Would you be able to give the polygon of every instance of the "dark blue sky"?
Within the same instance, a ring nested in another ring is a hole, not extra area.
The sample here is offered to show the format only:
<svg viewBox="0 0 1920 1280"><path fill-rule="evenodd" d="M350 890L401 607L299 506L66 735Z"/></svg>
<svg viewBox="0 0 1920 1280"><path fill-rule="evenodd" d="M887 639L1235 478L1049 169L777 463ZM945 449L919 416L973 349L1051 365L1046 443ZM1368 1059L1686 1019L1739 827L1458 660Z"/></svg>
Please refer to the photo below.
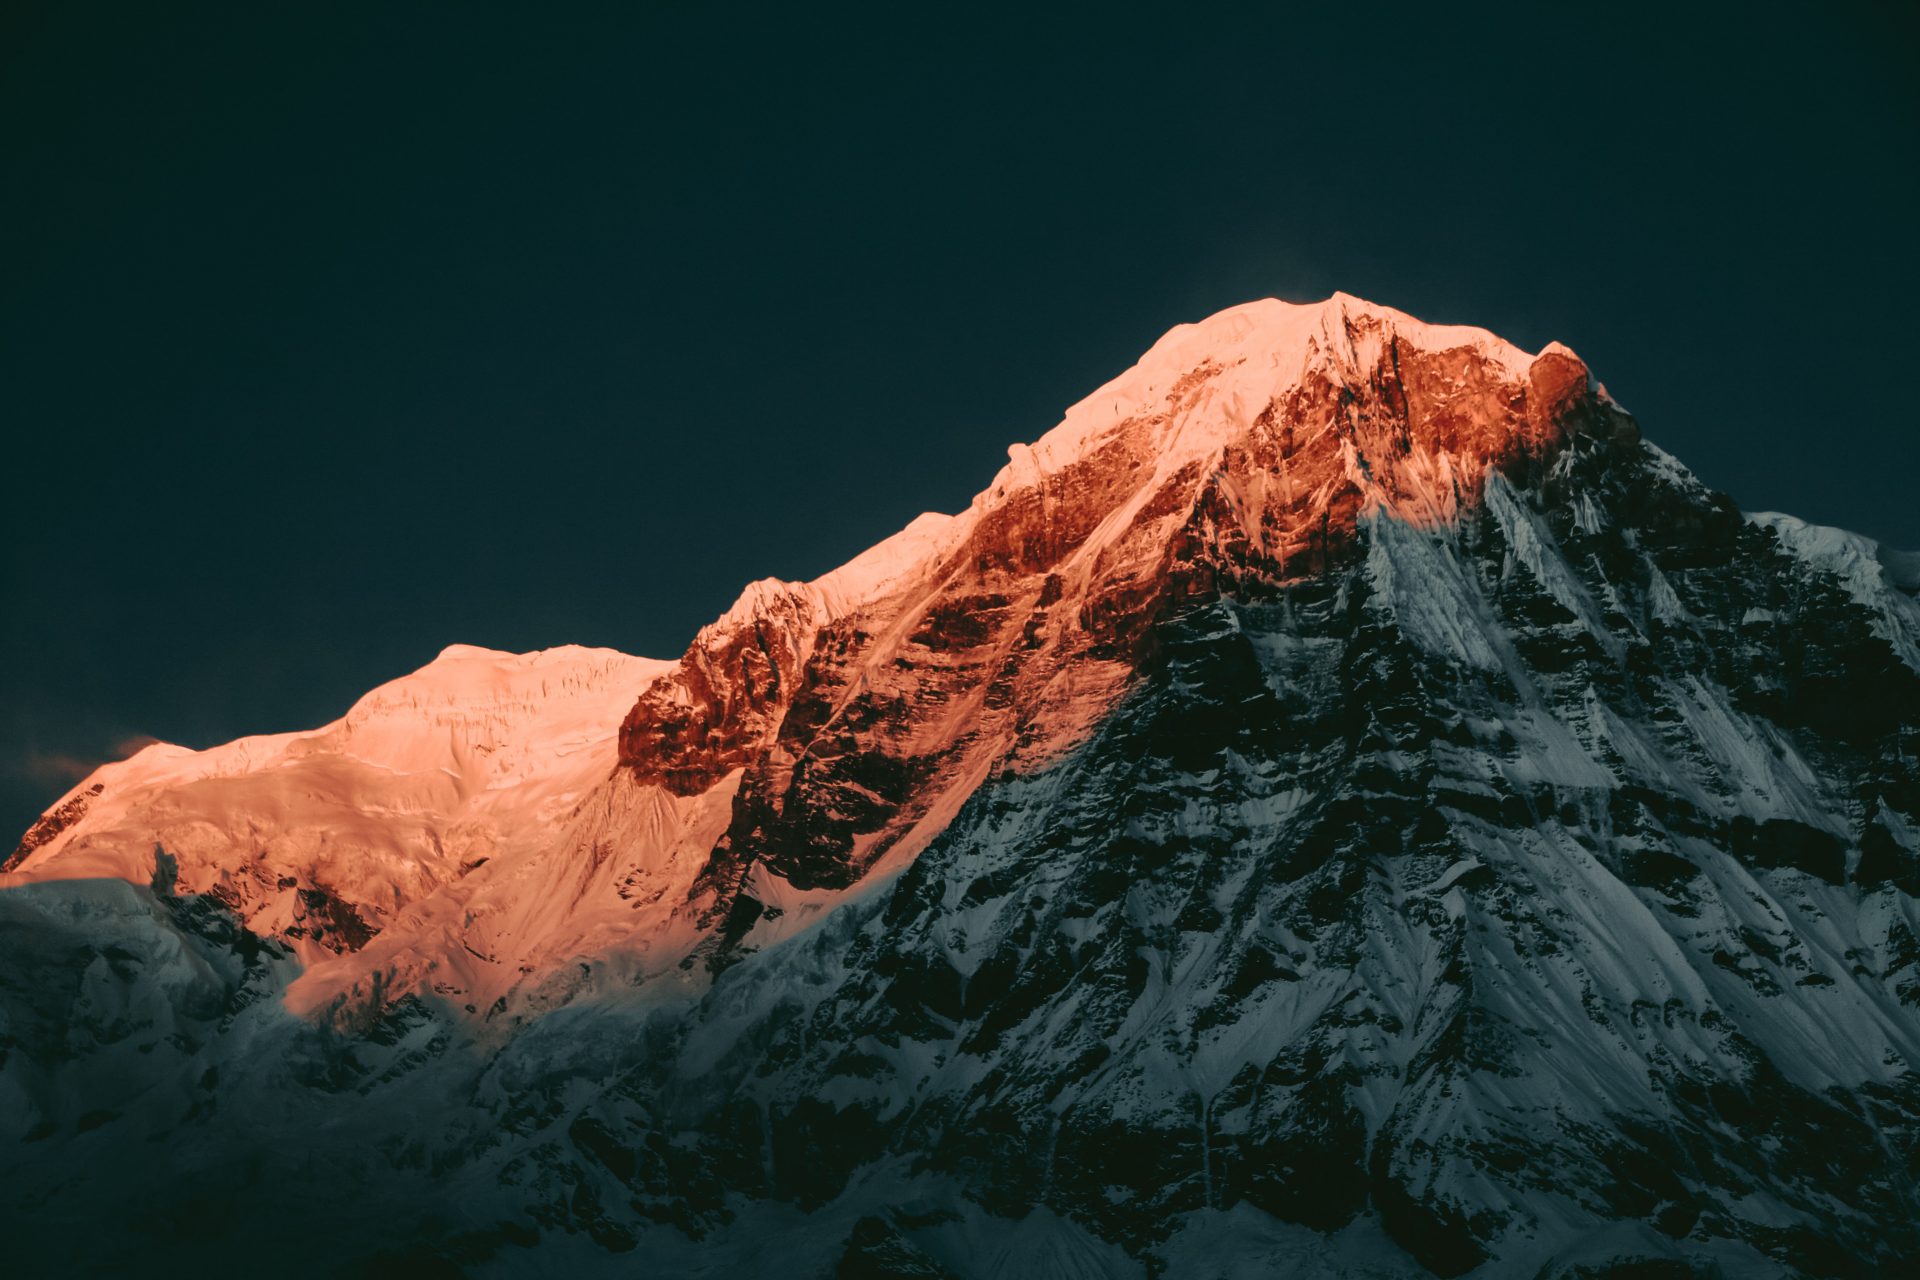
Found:
<svg viewBox="0 0 1920 1280"><path fill-rule="evenodd" d="M1074 17L986 19L964 5L845 16L645 3L593 6L16 4L0 20L0 399L8 458L0 825L21 829L79 768L140 733L202 746L240 734L312 726L454 640L521 649L574 641L669 657L751 577L817 575L928 509L956 510L1004 459L1173 324L1258 295L1312 300L1340 288L1439 321L1481 323L1530 348L1557 337L1578 349L1656 438L1749 508L1779 508L1919 546L1912 391L1920 102L1914 5L1397 7L1083 9Z"/></svg>

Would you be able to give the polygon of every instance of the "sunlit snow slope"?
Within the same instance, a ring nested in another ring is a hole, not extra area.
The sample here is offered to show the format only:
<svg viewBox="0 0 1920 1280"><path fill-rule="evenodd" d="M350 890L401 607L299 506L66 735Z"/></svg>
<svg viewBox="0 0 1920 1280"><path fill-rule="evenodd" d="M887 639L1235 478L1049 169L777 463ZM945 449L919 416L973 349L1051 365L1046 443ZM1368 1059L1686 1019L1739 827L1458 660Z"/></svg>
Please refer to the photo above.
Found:
<svg viewBox="0 0 1920 1280"><path fill-rule="evenodd" d="M121 1267L263 1251L323 1275L379 1263L491 1273L1048 1276L1411 1275L1884 1275L1920 1256L1920 560L1841 531L1739 510L1656 447L1564 346L1536 354L1340 295L1313 306L1259 301L1177 329L1010 462L964 513L929 516L813 583L756 582L671 665L576 648L518 657L456 647L321 730L194 752L159 746L86 779L27 834L0 888L0 1155L20 1253ZM135 1206L104 1232L75 1230L106 1203Z"/></svg>

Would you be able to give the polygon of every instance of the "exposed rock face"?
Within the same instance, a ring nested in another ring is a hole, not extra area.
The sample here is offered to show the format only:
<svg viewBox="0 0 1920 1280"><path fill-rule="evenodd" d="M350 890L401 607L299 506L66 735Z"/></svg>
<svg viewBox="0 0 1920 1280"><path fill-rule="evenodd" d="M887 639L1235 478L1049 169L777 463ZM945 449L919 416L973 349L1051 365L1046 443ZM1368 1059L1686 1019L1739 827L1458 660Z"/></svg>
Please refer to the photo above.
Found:
<svg viewBox="0 0 1920 1280"><path fill-rule="evenodd" d="M1656 449L1564 347L1532 355L1340 297L1313 309L1259 303L1177 331L1029 448L960 517L933 517L814 584L758 583L670 669L636 670L638 699L610 703L599 780L529 771L492 802L489 853L394 907L302 879L286 919L219 892L227 846L167 825L158 852L105 880L63 879L172 822L174 790L130 807L107 787L39 844L0 901L1 1085L23 1132L0 1156L32 1249L70 1247L71 1205L166 1186L165 1207L217 1202L224 1247L261 1248L288 1219L365 1224L315 1253L319 1269L366 1263L782 1275L1610 1274L1881 1275L1920 1253L1920 575L1903 555L1780 516L1746 517ZM157 1219L96 1244L103 1266L175 1255ZM526 726L490 739L508 751L561 739ZM404 1225L369 1210L375 1200L412 1206Z"/></svg>
<svg viewBox="0 0 1920 1280"><path fill-rule="evenodd" d="M0 866L0 871L10 870L24 861L33 852L57 837L85 816L90 802L104 790L104 784L95 782L72 794L54 808L45 813L23 836L14 850Z"/></svg>
<svg viewBox="0 0 1920 1280"><path fill-rule="evenodd" d="M619 758L642 782L659 784L678 795L696 795L763 753L779 729L822 621L807 595L770 582L753 587L733 618L703 629L670 678L652 684L620 726Z"/></svg>

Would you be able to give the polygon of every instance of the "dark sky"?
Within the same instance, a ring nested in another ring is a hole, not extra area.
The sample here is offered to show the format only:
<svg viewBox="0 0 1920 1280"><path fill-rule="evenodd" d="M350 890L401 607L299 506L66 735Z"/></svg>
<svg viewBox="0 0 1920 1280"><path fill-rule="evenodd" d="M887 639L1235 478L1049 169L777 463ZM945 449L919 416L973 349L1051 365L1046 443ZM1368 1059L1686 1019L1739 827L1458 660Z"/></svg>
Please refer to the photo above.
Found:
<svg viewBox="0 0 1920 1280"><path fill-rule="evenodd" d="M460 640L518 650L575 641L670 657L752 577L819 574L928 509L959 509L1005 459L1174 324L1259 295L1311 301L1339 288L1439 321L1482 324L1531 349L1557 337L1578 349L1653 436L1750 509L1780 508L1920 547L1913 395L1920 102L1914 5L1528 6L1505 12L1456 5L1089 8L1072 17L984 20L972 6L906 6L861 17L687 5L170 5L13 2L0 21L0 413L7 449L0 825L18 831L86 765L140 734L193 744L324 723L367 689Z"/></svg>

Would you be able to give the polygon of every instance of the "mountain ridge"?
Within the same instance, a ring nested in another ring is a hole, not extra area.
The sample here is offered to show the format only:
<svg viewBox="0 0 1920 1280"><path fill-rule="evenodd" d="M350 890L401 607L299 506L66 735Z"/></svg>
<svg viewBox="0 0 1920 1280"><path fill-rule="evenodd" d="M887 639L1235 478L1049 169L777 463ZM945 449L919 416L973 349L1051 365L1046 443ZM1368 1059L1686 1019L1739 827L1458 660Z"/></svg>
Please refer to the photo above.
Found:
<svg viewBox="0 0 1920 1280"><path fill-rule="evenodd" d="M81 783L1 890L0 994L7 1017L0 1089L32 1123L1 1165L53 1225L64 1197L157 1171L100 1164L147 1134L200 1163L191 1187L285 1215L272 1177L240 1192L217 1172L235 1158L295 1179L305 1158L341 1175L327 1211L367 1219L360 1181L431 1209L428 1225L368 1224L376 1247L484 1273L532 1263L616 1270L632 1250L677 1268L784 1274L876 1265L958 1274L1193 1274L1222 1260L1331 1273L1578 1276L1633 1262L1694 1273L1867 1275L1919 1253L1920 1093L1920 622L1906 556L1847 533L1739 510L1655 446L1566 347L1528 355L1478 330L1440 328L1340 295L1316 305L1258 302L1176 330L1010 461L960 516L929 516L813 583L756 582L673 663L575 649L519 658L458 647L329 730L245 748L238 776L164 780L127 802L128 762ZM984 1264L983 1241L1011 1232L1030 1253ZM326 1266L365 1260L341 1241ZM149 747L147 768L189 768ZM455 668L481 693L451 696Z"/></svg>

